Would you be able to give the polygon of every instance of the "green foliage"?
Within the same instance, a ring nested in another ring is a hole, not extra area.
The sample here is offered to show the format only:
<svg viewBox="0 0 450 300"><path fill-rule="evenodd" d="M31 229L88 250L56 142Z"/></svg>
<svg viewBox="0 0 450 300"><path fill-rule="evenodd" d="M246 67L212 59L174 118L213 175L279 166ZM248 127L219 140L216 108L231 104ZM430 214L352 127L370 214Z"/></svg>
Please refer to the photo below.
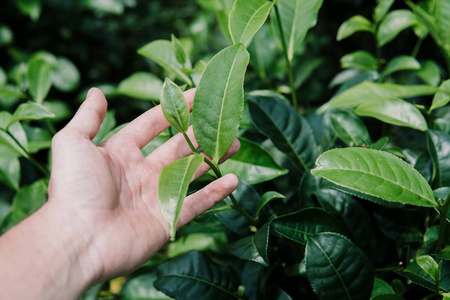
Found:
<svg viewBox="0 0 450 300"><path fill-rule="evenodd" d="M6 231L39 208L46 201L52 136L66 124L90 86L98 85L107 96L110 108L93 143L99 144L139 114L159 103L171 127L140 150L146 156L178 132L184 135L194 153L163 168L158 185L158 199L163 216L169 225L172 241L141 268L126 277L119 291L114 281L93 287L81 299L383 299L450 298L450 244L448 238L450 171L450 48L449 44L450 0L405 1L379 0L360 6L360 1L264 0L229 0L153 1L98 1L8 0L0 12L0 207L0 230ZM226 173L238 175L241 184L233 194L178 231L175 241L177 223L185 197ZM240 140L241 150L219 167L219 163L236 137ZM183 90L196 87L191 117ZM192 183L201 162L205 162L213 169ZM186 133L191 122L200 150L194 148Z"/></svg>

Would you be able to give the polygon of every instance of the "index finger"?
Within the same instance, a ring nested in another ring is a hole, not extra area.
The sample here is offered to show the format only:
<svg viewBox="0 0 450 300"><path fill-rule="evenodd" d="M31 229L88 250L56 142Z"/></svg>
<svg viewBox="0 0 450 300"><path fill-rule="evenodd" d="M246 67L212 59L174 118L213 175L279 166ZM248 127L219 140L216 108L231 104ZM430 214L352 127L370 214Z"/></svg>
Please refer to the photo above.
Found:
<svg viewBox="0 0 450 300"><path fill-rule="evenodd" d="M164 116L160 105L155 107L142 114L127 125L121 130L110 138L110 140L117 140L121 143L130 143L134 144L141 149L146 145L154 138L171 125L169 123ZM195 94L195 89L191 89L184 92L184 95L191 111L194 96Z"/></svg>

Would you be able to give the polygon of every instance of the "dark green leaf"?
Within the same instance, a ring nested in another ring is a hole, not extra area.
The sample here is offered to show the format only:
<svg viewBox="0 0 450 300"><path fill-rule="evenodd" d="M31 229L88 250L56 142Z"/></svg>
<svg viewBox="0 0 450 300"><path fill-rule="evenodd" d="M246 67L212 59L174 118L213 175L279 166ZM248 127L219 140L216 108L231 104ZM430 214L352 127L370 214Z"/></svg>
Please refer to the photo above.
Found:
<svg viewBox="0 0 450 300"><path fill-rule="evenodd" d="M387 201L405 203L413 205L429 207L436 206L433 193L430 187L424 178L413 167L394 155L381 151L362 148L347 148L345 149L333 149L322 154L316 161L316 168L311 171L313 175L323 177L337 184L368 195L381 198Z"/></svg>
<svg viewBox="0 0 450 300"><path fill-rule="evenodd" d="M306 267L308 278L315 292L319 299L332 299L336 300L343 299L362 300L370 298L373 285L373 273L371 263L359 248L355 246L352 242L343 236L335 233L321 233L310 238L307 244L305 253Z"/></svg>
<svg viewBox="0 0 450 300"><path fill-rule="evenodd" d="M29 90L35 101L39 103L42 103L46 97L51 87L52 83L51 79L52 69L53 65L46 60L38 59L32 59L28 64L27 76L29 83Z"/></svg>
<svg viewBox="0 0 450 300"><path fill-rule="evenodd" d="M154 284L157 289L174 298L181 300L192 300L200 297L205 299L228 300L234 298L234 294L237 290L239 283L233 276L229 269L210 260L203 252L191 251L185 255L158 266L158 276Z"/></svg>
<svg viewBox="0 0 450 300"><path fill-rule="evenodd" d="M416 16L412 12L408 10L400 9L391 12L387 14L380 24L376 34L379 48L380 47L388 43L394 39L399 33L409 27L414 26L418 23Z"/></svg>
<svg viewBox="0 0 450 300"><path fill-rule="evenodd" d="M238 152L228 160L221 164L220 168L223 173L232 173L240 178L250 184L255 184L267 181L286 174L288 171L278 165L267 151L256 143L243 138L239 138L241 146Z"/></svg>
<svg viewBox="0 0 450 300"><path fill-rule="evenodd" d="M430 130L427 132L428 140L428 146L429 152L431 156L434 168L434 180L437 187L450 186L450 135L436 130Z"/></svg>
<svg viewBox="0 0 450 300"><path fill-rule="evenodd" d="M171 238L174 239L175 235L177 222L186 196L189 183L192 181L196 171L203 161L203 156L196 154L183 158L173 162L167 166L161 171L158 184L158 201L162 214L168 225Z"/></svg>
<svg viewBox="0 0 450 300"><path fill-rule="evenodd" d="M333 111L330 115L331 124L334 131L337 136L344 142L348 145L353 146L360 146L364 144L367 145L371 143L371 140L367 129L363 122L357 116L352 113L341 110Z"/></svg>
<svg viewBox="0 0 450 300"><path fill-rule="evenodd" d="M122 1L120 0L93 0L95 1L89 0L82 0L82 1L81 5L84 7L100 13L109 14L120 15L123 13L124 9L124 5Z"/></svg>
<svg viewBox="0 0 450 300"><path fill-rule="evenodd" d="M139 99L144 100L159 101L163 84L161 80L156 76L150 73L142 72L137 72L120 82L117 91L119 93L130 97Z"/></svg>
<svg viewBox="0 0 450 300"><path fill-rule="evenodd" d="M190 117L189 112L189 108L185 98L181 89L172 81L167 77L162 88L161 99L161 107L164 115L168 122L179 132L184 133L188 130Z"/></svg>
<svg viewBox="0 0 450 300"><path fill-rule="evenodd" d="M342 69L357 69L370 71L378 69L378 63L374 56L368 52L360 50L355 52L344 55L340 60Z"/></svg>
<svg viewBox="0 0 450 300"><path fill-rule="evenodd" d="M330 214L324 210L319 208L306 208L297 212L276 218L272 221L272 230L284 237L291 240L304 245L308 242L308 239L321 232L332 232L343 233L342 225Z"/></svg>
<svg viewBox="0 0 450 300"><path fill-rule="evenodd" d="M267 251L269 240L270 221L268 222L257 231L254 235L246 237L234 243L230 247L230 252L241 259L253 261L261 264L264 266L269 266L269 261Z"/></svg>
<svg viewBox="0 0 450 300"><path fill-rule="evenodd" d="M17 224L36 211L46 202L47 198L47 184L45 180L39 180L30 185L20 188L13 199L12 210L12 219L15 225Z"/></svg>
<svg viewBox="0 0 450 300"><path fill-rule="evenodd" d="M249 96L247 98L252 119L256 127L270 138L276 147L281 151L285 153L294 165L301 170L309 170L318 154L317 145L311 128L307 121L288 103L277 97Z"/></svg>
<svg viewBox="0 0 450 300"><path fill-rule="evenodd" d="M38 103L28 102L20 105L15 111L11 119L7 125L7 128L12 124L19 121L26 120L38 120L48 118L52 118L56 116L53 113L49 111L42 105Z"/></svg>
<svg viewBox="0 0 450 300"><path fill-rule="evenodd" d="M374 26L369 20L362 16L358 15L352 17L343 23L341 25L338 30L337 37L337 41L340 41L354 34L354 33L363 31L374 32Z"/></svg>
<svg viewBox="0 0 450 300"><path fill-rule="evenodd" d="M264 207L265 206L272 201L278 199L282 199L286 198L285 196L277 192L271 191L264 193L259 200L257 204L257 208L256 217L258 220L260 212Z"/></svg>
<svg viewBox="0 0 450 300"><path fill-rule="evenodd" d="M374 215L377 226L382 233L393 241L411 243L419 243L423 242L423 237L421 219L424 216L418 211L407 207L395 209L391 208L387 208L377 211Z"/></svg>
<svg viewBox="0 0 450 300"><path fill-rule="evenodd" d="M235 137L241 120L244 106L243 84L244 76L249 60L249 55L243 44L236 44L223 50L211 59L203 73L202 77L196 91L194 99L192 118L194 132L197 140L202 149L211 157L216 164L223 156L227 151Z"/></svg>
<svg viewBox="0 0 450 300"><path fill-rule="evenodd" d="M432 291L436 291L436 283L434 279L429 275L418 265L417 261L413 260L415 261L410 262L404 271L400 273L402 275L408 278L413 282L428 289ZM450 292L450 261L442 260L442 270L441 269L440 287L441 291ZM439 263L441 260L435 260Z"/></svg>
<svg viewBox="0 0 450 300"><path fill-rule="evenodd" d="M229 16L229 28L233 43L239 43L248 44L254 35L265 22L274 3L266 0L236 0Z"/></svg>
<svg viewBox="0 0 450 300"><path fill-rule="evenodd" d="M395 295L395 292L389 284L385 281L377 277L375 277L374 280L374 284L371 296L371 299L373 299L373 297L380 295Z"/></svg>
<svg viewBox="0 0 450 300"><path fill-rule="evenodd" d="M414 57L410 56L402 55L404 56L398 56L389 61L382 73L382 76L387 76L395 72L407 70L420 70L421 66L420 64Z"/></svg>
<svg viewBox="0 0 450 300"><path fill-rule="evenodd" d="M431 277L435 280L439 280L440 274L439 270L439 266L436 262L431 256L427 255L426 255L421 256L416 258L416 262L419 266L423 270Z"/></svg>

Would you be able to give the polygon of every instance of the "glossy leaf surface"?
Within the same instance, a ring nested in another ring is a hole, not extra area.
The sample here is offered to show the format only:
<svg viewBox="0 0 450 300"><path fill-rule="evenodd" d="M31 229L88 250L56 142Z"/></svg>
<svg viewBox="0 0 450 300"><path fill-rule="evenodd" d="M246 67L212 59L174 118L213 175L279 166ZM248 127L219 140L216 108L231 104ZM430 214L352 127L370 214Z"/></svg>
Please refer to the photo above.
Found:
<svg viewBox="0 0 450 300"><path fill-rule="evenodd" d="M356 146L360 146L364 144L370 144L371 142L370 136L368 131L366 127L359 117L352 113L342 110L338 110L334 111L330 114L330 119L333 130L340 139L348 145Z"/></svg>
<svg viewBox="0 0 450 300"><path fill-rule="evenodd" d="M446 105L450 102L450 80L447 80L443 82L439 88L439 90L435 95L432 102L430 109L430 111L431 111L437 108L442 107Z"/></svg>
<svg viewBox="0 0 450 300"><path fill-rule="evenodd" d="M394 39L399 33L405 29L417 24L417 20L415 15L411 11L407 10L396 10L387 14L380 24L376 34L378 43L380 47L388 43Z"/></svg>
<svg viewBox="0 0 450 300"><path fill-rule="evenodd" d="M381 198L387 201L405 203L413 205L429 207L436 206L433 193L427 182L413 167L394 155L381 151L362 148L346 148L344 149L333 149L322 154L316 161L316 168L311 171L313 175L323 177L328 180L342 186L362 193Z"/></svg>
<svg viewBox="0 0 450 300"><path fill-rule="evenodd" d="M240 137L240 142L241 146L238 152L228 160L221 164L220 168L223 173L232 173L240 178L250 184L255 184L267 181L286 174L288 170L283 168L277 164L268 151L267 151L256 143Z"/></svg>
<svg viewBox="0 0 450 300"><path fill-rule="evenodd" d="M374 18L377 23L382 20L382 19L386 14L389 10L393 4L395 0L377 0L377 5L374 10Z"/></svg>
<svg viewBox="0 0 450 300"><path fill-rule="evenodd" d="M436 282L424 269L420 267L416 260L410 262L404 271L400 273L402 275L408 278L415 283L420 285L432 291L436 291ZM440 290L446 292L450 292L450 261L442 260L442 267L440 281Z"/></svg>
<svg viewBox="0 0 450 300"><path fill-rule="evenodd" d="M434 175L436 187L450 186L450 135L440 131L434 130L428 130L428 148L433 162L434 170L435 174Z"/></svg>
<svg viewBox="0 0 450 300"><path fill-rule="evenodd" d="M192 114L194 131L197 141L205 152L217 163L227 151L235 137L241 120L244 106L243 89L244 76L249 60L249 55L243 44L236 44L223 50L211 59L204 71L195 94Z"/></svg>
<svg viewBox="0 0 450 300"><path fill-rule="evenodd" d="M427 60L421 63L421 69L417 71L418 76L428 84L434 86L438 86L441 80L440 71L439 66L434 61L430 60Z"/></svg>
<svg viewBox="0 0 450 300"><path fill-rule="evenodd" d="M16 122L24 120L38 120L48 118L53 118L55 115L46 109L43 105L37 103L29 102L22 104L17 108L7 126L7 127Z"/></svg>
<svg viewBox="0 0 450 300"><path fill-rule="evenodd" d="M116 92L134 98L145 100L159 101L160 96L163 83L158 77L150 73L144 72L136 72L120 82Z"/></svg>
<svg viewBox="0 0 450 300"><path fill-rule="evenodd" d="M270 191L262 195L257 204L257 207L256 218L259 218L259 214L264 207L269 203L274 200L280 199L284 199L286 197L278 192Z"/></svg>
<svg viewBox="0 0 450 300"><path fill-rule="evenodd" d="M29 83L29 90L35 101L41 104L46 97L51 87L52 82L51 79L52 68L52 64L46 61L41 59L32 59L28 65L27 76Z"/></svg>
<svg viewBox="0 0 450 300"><path fill-rule="evenodd" d="M258 129L269 137L277 148L286 154L292 163L300 170L306 170L312 166L314 161L318 154L317 145L311 128L305 118L298 114L290 104L277 97L248 96L248 100L250 112L253 122Z"/></svg>
<svg viewBox="0 0 450 300"><path fill-rule="evenodd" d="M233 43L240 43L247 44L263 24L266 20L274 2L263 0L236 0L229 16L229 28Z"/></svg>
<svg viewBox="0 0 450 300"><path fill-rule="evenodd" d="M305 253L306 267L308 278L315 292L319 299L344 299L361 300L370 298L373 282L373 274L372 267L370 262L360 249L345 237L335 233L320 233L310 238L307 244Z"/></svg>
<svg viewBox="0 0 450 300"><path fill-rule="evenodd" d="M346 68L355 69L365 70L369 71L378 69L378 63L374 56L368 52L360 50L355 52L344 55L340 60L342 69L348 69Z"/></svg>
<svg viewBox="0 0 450 300"><path fill-rule="evenodd" d="M161 171L158 184L158 202L163 216L169 226L169 230L171 238L174 239L175 235L177 222L186 196L189 184L192 180L197 169L203 161L203 156L199 155L191 155L191 156L183 158L173 162L167 166Z"/></svg>
<svg viewBox="0 0 450 300"><path fill-rule="evenodd" d="M360 15L357 15L352 17L343 23L341 25L338 30L337 36L337 40L340 41L352 35L357 32L365 31L372 32L374 31L374 27L372 23L366 18Z"/></svg>
<svg viewBox="0 0 450 300"><path fill-rule="evenodd" d="M234 294L237 290L239 283L233 276L229 269L210 260L203 252L191 251L185 255L158 266L158 276L154 284L156 288L171 297L182 300L189 300L198 298L223 300L234 299Z"/></svg>
<svg viewBox="0 0 450 300"><path fill-rule="evenodd" d="M190 85L192 85L191 79L181 71L181 65L176 58L175 53L173 46L171 42L166 40L156 40L146 45L138 50L138 53L144 56L148 57L153 60L167 71L170 73L175 74L181 80L185 82Z"/></svg>
<svg viewBox="0 0 450 300"><path fill-rule="evenodd" d="M75 65L69 60L63 57L58 57L52 71L51 77L54 87L61 91L66 92L74 91L79 85L80 81L80 73Z"/></svg>
<svg viewBox="0 0 450 300"><path fill-rule="evenodd" d="M268 222L257 231L254 235L246 237L234 243L230 247L230 252L241 259L253 261L261 264L264 266L269 266L269 260L267 252L269 241L269 236L270 222Z"/></svg>
<svg viewBox="0 0 450 300"><path fill-rule="evenodd" d="M421 67L420 63L413 57L404 55L402 56L398 56L389 61L389 62L384 69L382 73L383 77L391 74L395 72L407 70L419 70Z"/></svg>
<svg viewBox="0 0 450 300"><path fill-rule="evenodd" d="M164 115L167 120L178 132L185 133L189 126L189 122L190 118L188 105L181 89L172 81L168 78L166 78L162 90L160 102L161 102L161 107Z"/></svg>
<svg viewBox="0 0 450 300"><path fill-rule="evenodd" d="M343 233L343 227L333 216L322 209L318 208L306 208L297 212L276 218L272 222L271 230L288 239L304 245L308 242L308 239L321 232L330 232Z"/></svg>

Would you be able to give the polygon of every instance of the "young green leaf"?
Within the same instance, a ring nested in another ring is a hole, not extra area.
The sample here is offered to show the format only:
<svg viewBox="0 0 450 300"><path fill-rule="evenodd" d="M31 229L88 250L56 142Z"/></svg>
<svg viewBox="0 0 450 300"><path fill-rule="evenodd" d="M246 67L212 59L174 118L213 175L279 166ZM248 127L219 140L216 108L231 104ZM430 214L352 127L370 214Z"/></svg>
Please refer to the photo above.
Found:
<svg viewBox="0 0 450 300"><path fill-rule="evenodd" d="M409 10L400 9L391 12L387 14L380 24L376 34L378 44L379 48L388 43L394 39L399 33L409 27L414 26L418 23L416 16Z"/></svg>
<svg viewBox="0 0 450 300"><path fill-rule="evenodd" d="M157 270L158 276L154 284L155 287L169 296L181 300L188 300L200 298L207 299L235 299L234 293L238 290L239 282L234 276L230 269L213 261L206 255L199 251L191 251L184 255L159 265Z"/></svg>
<svg viewBox="0 0 450 300"><path fill-rule="evenodd" d="M278 97L270 96L255 96L247 96L251 117L253 122L258 129L269 137L276 147L281 151L286 154L295 167L301 170L308 170L313 164L313 162L318 155L317 145L311 128L308 122L288 103Z"/></svg>
<svg viewBox="0 0 450 300"><path fill-rule="evenodd" d="M322 154L316 161L316 168L311 171L313 175L322 177L330 181L349 189L383 199L387 201L405 203L418 206L433 207L437 205L432 191L426 180L413 167L394 155L381 151L362 148L347 148L343 149L333 149Z"/></svg>
<svg viewBox="0 0 450 300"><path fill-rule="evenodd" d="M113 111L107 111L107 112L99 129L96 135L92 141L93 143L97 145L104 141L111 132L116 126L115 112Z"/></svg>
<svg viewBox="0 0 450 300"><path fill-rule="evenodd" d="M450 102L450 80L447 80L443 82L439 88L438 92L434 96L430 110L431 111L437 108L442 107L446 105Z"/></svg>
<svg viewBox="0 0 450 300"><path fill-rule="evenodd" d="M194 99L192 116L194 132L197 140L202 149L213 159L213 162L217 164L229 148L236 135L242 115L244 106L243 89L243 84L245 72L249 61L249 55L243 44L236 44L223 50L211 59L204 71L196 91Z"/></svg>
<svg viewBox="0 0 450 300"><path fill-rule="evenodd" d="M2 111L0 114L0 145L3 145L13 152L24 157L28 157L28 152L27 154L28 146L26 134L21 123L17 122L10 125L6 131L6 127L11 119L12 119L12 115L6 111Z"/></svg>
<svg viewBox="0 0 450 300"><path fill-rule="evenodd" d="M229 28L233 43L239 43L248 44L253 36L265 22L274 3L266 0L236 0L229 16Z"/></svg>
<svg viewBox="0 0 450 300"><path fill-rule="evenodd" d="M167 166L161 171L159 179L157 193L158 201L162 214L168 225L171 238L175 238L176 227L179 216L187 193L188 187L194 176L196 171L203 161L203 156L196 154L192 155L173 162Z"/></svg>
<svg viewBox="0 0 450 300"><path fill-rule="evenodd" d="M439 270L439 266L436 262L431 256L427 255L422 255L424 256L417 257L416 260L417 264L429 275L435 280L439 280L440 274Z"/></svg>
<svg viewBox="0 0 450 300"><path fill-rule="evenodd" d="M378 69L378 63L374 56L368 52L360 50L355 52L344 55L340 60L342 69L347 69L347 68L351 69L356 69L365 70L369 71Z"/></svg>
<svg viewBox="0 0 450 300"><path fill-rule="evenodd" d="M178 39L172 33L171 37L172 47L173 45L175 56L176 58L179 63L184 66L186 64L187 60L187 55L182 45Z"/></svg>
<svg viewBox="0 0 450 300"><path fill-rule="evenodd" d="M353 113L341 110L336 110L338 111L333 111L330 115L330 119L332 128L336 135L345 143L350 146L360 146L364 144L371 144L371 141L369 133L366 127L359 117L354 114Z"/></svg>
<svg viewBox="0 0 450 300"><path fill-rule="evenodd" d="M389 10L393 4L395 0L377 0L377 5L374 10L374 17L375 23L379 23Z"/></svg>
<svg viewBox="0 0 450 300"><path fill-rule="evenodd" d="M401 98L406 98L427 95L431 95L437 92L437 87L426 85L403 85L388 83L377 83L365 81L339 94L323 105L316 111L319 113L323 113L331 109L342 108L352 108L366 103L377 102L384 99Z"/></svg>
<svg viewBox="0 0 450 300"><path fill-rule="evenodd" d="M34 99L38 103L42 103L46 97L50 89L52 84L51 77L52 69L53 65L45 60L39 59L32 59L28 64L27 76L29 83L29 90Z"/></svg>
<svg viewBox="0 0 450 300"><path fill-rule="evenodd" d="M282 199L286 198L285 196L277 192L271 191L269 191L262 195L257 204L256 220L257 219L259 219L259 215L262 209L269 203L274 200L278 199Z"/></svg>
<svg viewBox="0 0 450 300"><path fill-rule="evenodd" d="M49 111L41 104L32 102L27 102L29 103L24 103L20 105L15 111L11 119L8 123L6 127L7 128L12 124L19 121L26 120L38 120L48 118L52 118L56 116Z"/></svg>
<svg viewBox="0 0 450 300"><path fill-rule="evenodd" d="M382 76L387 76L395 72L407 70L419 70L421 67L420 63L413 57L411 56L402 55L404 56L398 56L389 61L382 73Z"/></svg>
<svg viewBox="0 0 450 300"><path fill-rule="evenodd" d="M418 108L412 104L401 99L387 99L376 102L370 102L360 105L354 109L354 113L360 116L371 117L376 118L384 122L395 125L412 128L422 131L426 131L428 128L427 122Z"/></svg>
<svg viewBox="0 0 450 300"><path fill-rule="evenodd" d="M395 295L395 291L393 289L387 282L382 279L375 277L374 280L374 285L371 296L371 299L376 296L381 295Z"/></svg>
<svg viewBox="0 0 450 300"><path fill-rule="evenodd" d="M269 241L270 225L271 222L268 222L259 229L254 235L246 237L234 243L230 246L230 252L241 259L253 261L261 264L264 266L269 266L269 260L267 250Z"/></svg>
<svg viewBox="0 0 450 300"><path fill-rule="evenodd" d="M341 223L330 214L324 210L319 208L306 208L290 214L275 218L272 222L272 226L271 227L272 231L292 241L305 245L308 241L308 239L321 232L328 232L345 233Z"/></svg>
<svg viewBox="0 0 450 300"><path fill-rule="evenodd" d="M308 30L316 25L318 13L324 0L284 0L276 3L279 9L281 17L281 21L284 33L283 37L286 42L288 50L288 59L292 61L295 51L301 47ZM275 20L276 16L271 18Z"/></svg>
<svg viewBox="0 0 450 300"><path fill-rule="evenodd" d="M239 138L241 147L237 153L225 162L221 164L221 171L224 173L232 173L240 178L250 184L255 184L271 180L277 177L287 174L288 170L279 166L268 152L258 144L249 140L243 138Z"/></svg>
<svg viewBox="0 0 450 300"><path fill-rule="evenodd" d="M150 73L144 72L137 72L122 80L119 84L117 91L120 94L134 98L144 100L159 101L163 84L163 82L156 76Z"/></svg>
<svg viewBox="0 0 450 300"><path fill-rule="evenodd" d="M193 83L189 77L181 71L182 65L178 61L175 55L173 45L170 41L164 40L156 40L139 49L138 52L141 55L148 57L153 60L162 67L170 74L176 74L177 77L185 82L189 85L192 86Z"/></svg>
<svg viewBox="0 0 450 300"><path fill-rule="evenodd" d="M252 41L248 47L248 50L250 54L251 63L258 73L261 78L267 78L267 75L271 73L271 68L274 62L276 55L276 49L277 45L274 39L274 36L270 28L270 25L266 24L265 23L255 35L252 40Z"/></svg>
<svg viewBox="0 0 450 300"><path fill-rule="evenodd" d="M188 105L181 89L172 81L167 77L162 88L161 99L161 107L164 115L168 122L178 131L185 134L188 129L189 125L189 118L190 118Z"/></svg>
<svg viewBox="0 0 450 300"><path fill-rule="evenodd" d="M417 75L428 84L434 86L438 86L441 80L440 71L439 67L436 62L435 62L431 60L427 60L423 62L422 62L420 70L416 71Z"/></svg>
<svg viewBox="0 0 450 300"><path fill-rule="evenodd" d="M404 271L399 274L403 275L409 279L413 282L430 290L434 292L436 291L436 280L431 276L418 264L416 260L410 262ZM450 292L450 278L449 274L450 266L450 261L445 260L441 260L442 264L442 271L440 283L440 290L444 292Z"/></svg>
<svg viewBox="0 0 450 300"><path fill-rule="evenodd" d="M374 32L374 26L369 20L362 16L358 15L352 17L343 23L341 25L338 30L337 37L337 41L340 41L354 34L354 33L363 31Z"/></svg>
<svg viewBox="0 0 450 300"><path fill-rule="evenodd" d="M306 246L305 257L308 278L315 292L319 299L349 299L358 300L369 299L371 294L374 278L371 263L361 250L348 239L341 235L334 233L320 233L310 238Z"/></svg>
<svg viewBox="0 0 450 300"><path fill-rule="evenodd" d="M53 68L51 77L52 81L54 87L61 91L66 92L70 92L75 90L79 86L80 80L80 73L75 65L69 60L63 57L58 57Z"/></svg>

